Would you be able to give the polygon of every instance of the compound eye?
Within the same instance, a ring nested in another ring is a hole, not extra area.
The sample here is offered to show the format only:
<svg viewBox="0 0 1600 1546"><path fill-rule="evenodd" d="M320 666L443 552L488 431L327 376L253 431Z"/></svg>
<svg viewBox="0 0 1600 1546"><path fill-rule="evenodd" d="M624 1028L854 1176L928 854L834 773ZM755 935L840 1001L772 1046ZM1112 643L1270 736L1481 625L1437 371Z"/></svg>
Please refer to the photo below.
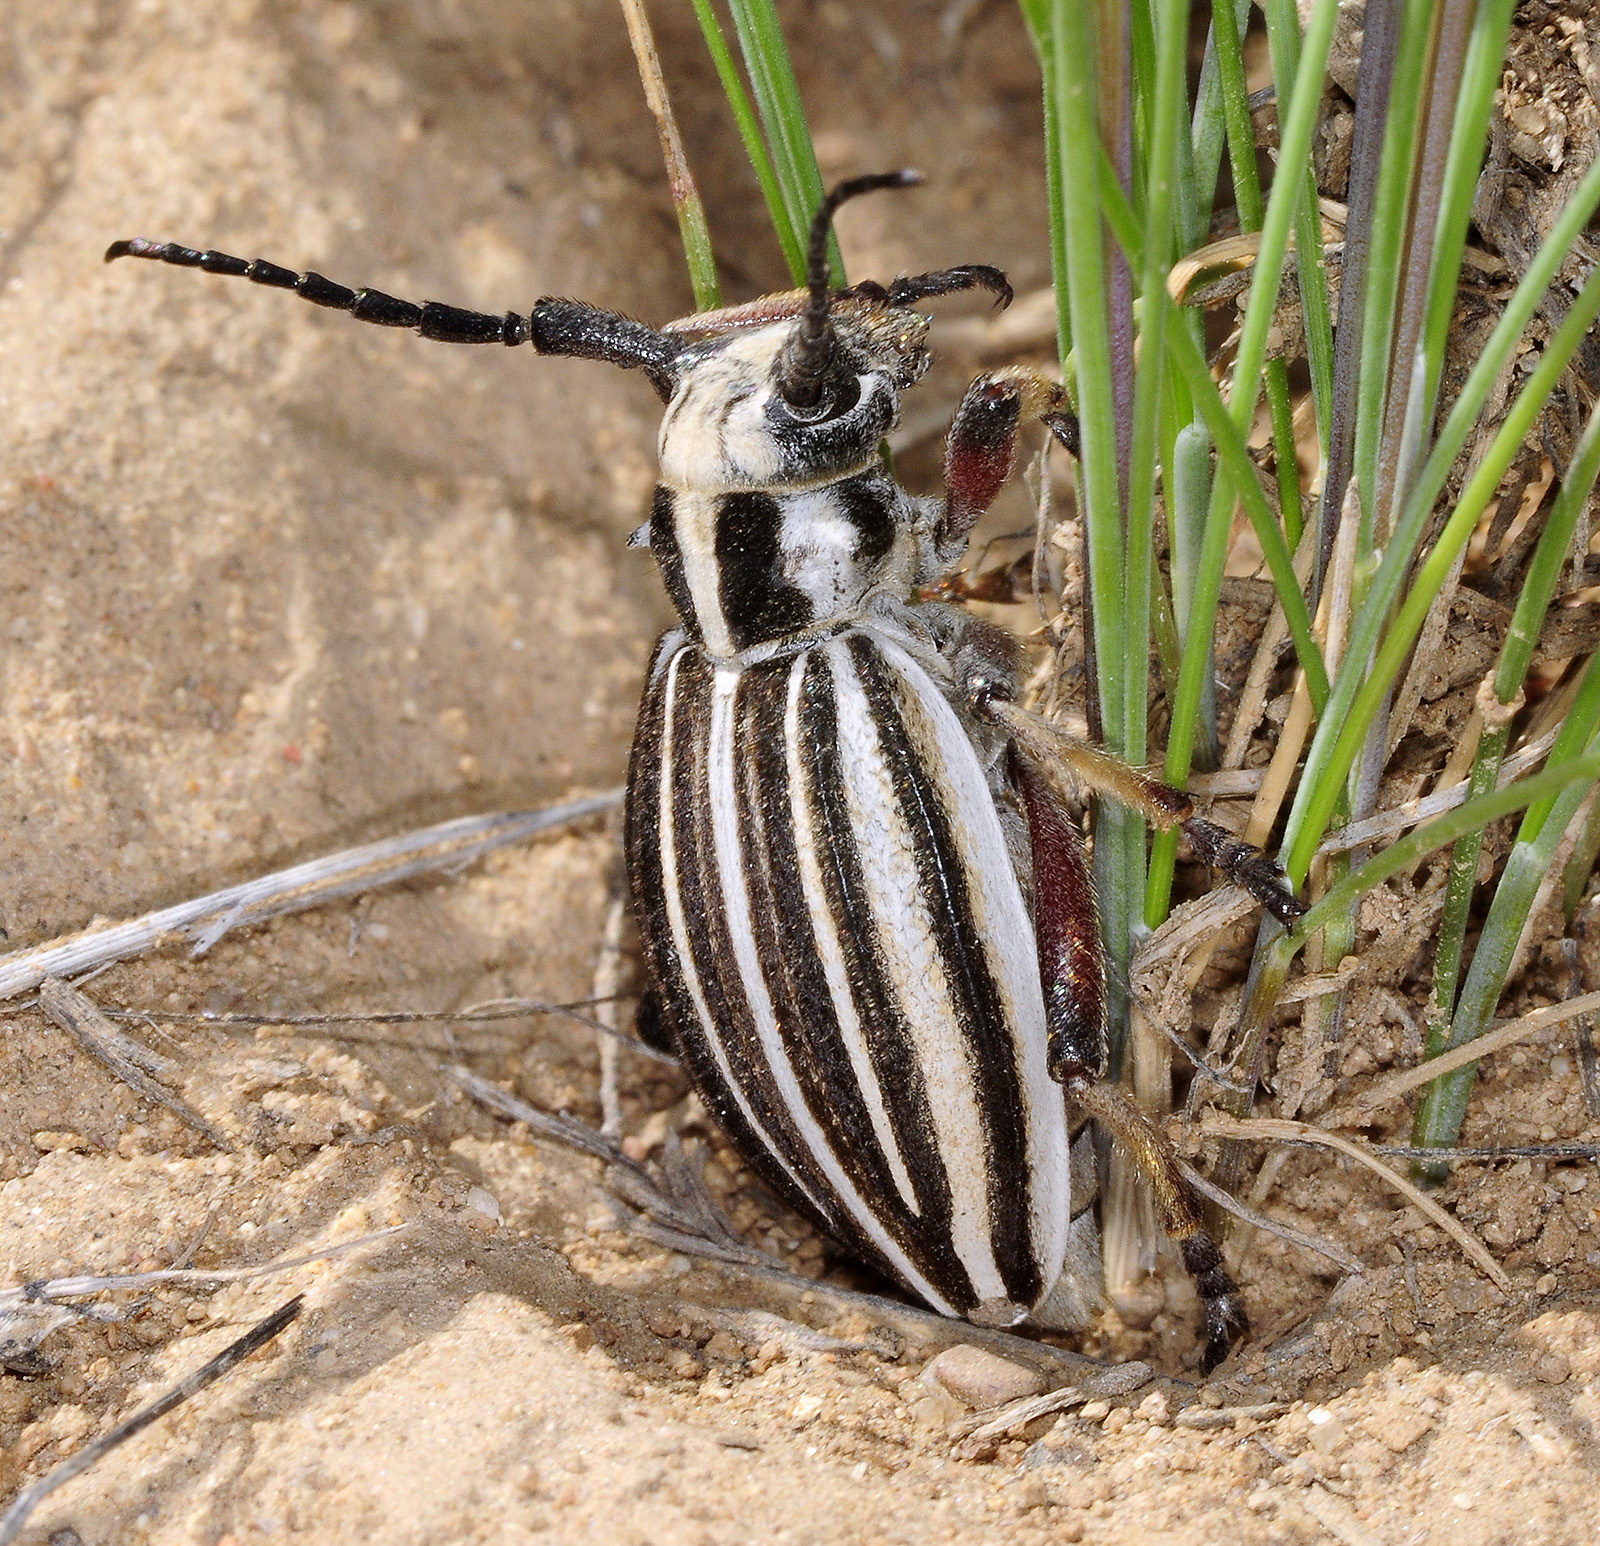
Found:
<svg viewBox="0 0 1600 1546"><path fill-rule="evenodd" d="M829 379L815 408L801 409L779 398L784 413L795 422L808 425L818 424L846 416L859 404L861 397L861 380L855 374Z"/></svg>

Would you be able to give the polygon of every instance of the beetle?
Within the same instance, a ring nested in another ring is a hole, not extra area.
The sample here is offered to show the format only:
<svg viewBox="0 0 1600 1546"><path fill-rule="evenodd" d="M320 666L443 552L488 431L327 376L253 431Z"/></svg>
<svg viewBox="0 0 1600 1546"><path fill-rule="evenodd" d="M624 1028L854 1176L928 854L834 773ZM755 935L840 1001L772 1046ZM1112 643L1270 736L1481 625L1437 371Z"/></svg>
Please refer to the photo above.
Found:
<svg viewBox="0 0 1600 1546"><path fill-rule="evenodd" d="M681 1054L712 1113L751 1167L780 1197L940 1312L989 1326L1081 1324L1100 1296L1091 1160L1083 1118L1094 1118L1141 1164L1206 1308L1208 1371L1248 1327L1240 1299L1165 1140L1106 1075L1105 967L1084 844L1062 790L1062 768L1164 827L1181 825L1199 854L1288 923L1302 911L1267 857L1193 816L1187 797L1090 746L1068 741L1017 705L1019 649L1007 634L928 594L959 564L971 529L1011 473L1020 428L1038 421L1075 453L1077 428L1062 386L1015 366L978 377L965 394L948 432L943 498L912 496L885 471L878 449L930 360L922 299L971 288L1012 299L1003 273L979 264L831 290L826 247L836 209L852 197L921 180L900 170L846 180L824 198L810 227L806 287L656 328L585 303L544 297L526 317L411 302L266 262L138 239L113 243L105 259L132 256L249 279L364 320L447 342L515 345L642 370L665 404L651 517L629 541L651 551L680 621L660 639L649 667L630 760L625 819L626 864L650 983L637 1017L642 1038Z"/></svg>

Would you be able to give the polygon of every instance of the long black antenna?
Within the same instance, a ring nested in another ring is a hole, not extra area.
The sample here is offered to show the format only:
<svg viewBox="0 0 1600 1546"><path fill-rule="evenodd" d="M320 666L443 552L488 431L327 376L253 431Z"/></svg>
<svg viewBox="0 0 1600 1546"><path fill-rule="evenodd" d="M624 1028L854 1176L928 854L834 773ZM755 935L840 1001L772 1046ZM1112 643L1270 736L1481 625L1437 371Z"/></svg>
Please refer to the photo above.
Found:
<svg viewBox="0 0 1600 1546"><path fill-rule="evenodd" d="M679 344L645 324L584 303L549 297L540 298L529 315L481 313L436 302L413 303L367 287L349 288L313 271L298 272L261 259L245 260L225 253L138 238L111 243L104 261L135 257L247 280L267 287L291 291L312 304L346 312L361 322L415 330L427 339L451 343L520 345L526 343L542 354L588 358L643 371L664 400L670 397L676 380Z"/></svg>
<svg viewBox="0 0 1600 1546"><path fill-rule="evenodd" d="M909 168L890 172L866 175L844 181L827 194L811 222L807 259L808 301L782 357L778 389L786 404L803 412L816 409L822 398L826 379L834 359L835 339L830 315L828 239L835 213L846 201L877 190L914 186L923 182L922 174Z"/></svg>

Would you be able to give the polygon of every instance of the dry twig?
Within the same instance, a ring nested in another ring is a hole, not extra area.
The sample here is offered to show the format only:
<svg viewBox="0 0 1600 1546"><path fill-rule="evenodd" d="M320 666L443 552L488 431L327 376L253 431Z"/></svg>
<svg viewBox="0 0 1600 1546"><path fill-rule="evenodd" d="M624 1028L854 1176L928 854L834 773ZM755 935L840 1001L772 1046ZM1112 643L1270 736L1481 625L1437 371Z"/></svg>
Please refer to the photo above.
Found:
<svg viewBox="0 0 1600 1546"><path fill-rule="evenodd" d="M144 1098L161 1105L224 1152L234 1152L234 1144L215 1125L138 1066L147 1050L115 1028L84 994L53 977L46 977L39 986L40 1006L51 1021L72 1035L81 1047Z"/></svg>
<svg viewBox="0 0 1600 1546"><path fill-rule="evenodd" d="M1463 779L1446 788L1375 813L1366 819L1351 823L1332 832L1318 849L1319 856L1356 849L1393 838L1406 829L1417 826L1463 804L1469 792L1469 780ZM1557 730L1553 729L1504 760L1495 788L1503 788L1543 761L1554 741Z"/></svg>
<svg viewBox="0 0 1600 1546"><path fill-rule="evenodd" d="M593 991L599 1028L604 1034L599 1037L600 1081L600 1098L603 1117L601 1133L609 1139L620 1139L622 1132L622 1114L618 1089L620 1054L615 998L621 981L622 965L621 945L625 914L624 900L620 895L614 897L608 912L596 964Z"/></svg>
<svg viewBox="0 0 1600 1546"><path fill-rule="evenodd" d="M252 1353L279 1335L299 1314L304 1295L297 1295L168 1391L102 1437L85 1446L17 1495L0 1521L0 1546L8 1546L16 1537L38 1503L132 1437L229 1372Z"/></svg>
<svg viewBox="0 0 1600 1546"><path fill-rule="evenodd" d="M1366 1269L1358 1258L1338 1247L1317 1237L1276 1221L1239 1201L1224 1189L1216 1186L1183 1160L1179 1159L1175 1162L1191 1187L1224 1210L1254 1227L1333 1261L1347 1273L1362 1274Z"/></svg>
<svg viewBox="0 0 1600 1546"><path fill-rule="evenodd" d="M1212 1111L1199 1128L1204 1133L1246 1141L1261 1140L1328 1147L1343 1153L1377 1174L1459 1245L1465 1255L1506 1294L1512 1293L1512 1281L1484 1247L1464 1226L1412 1183L1379 1160L1369 1149L1351 1139L1302 1122L1279 1119L1238 1119Z"/></svg>
<svg viewBox="0 0 1600 1546"><path fill-rule="evenodd" d="M1325 1126L1360 1125L1370 1119L1372 1110L1419 1086L1523 1040L1544 1028L1600 1012L1600 991L1561 1003L1540 1008L1509 1022L1464 1045L1410 1068L1387 1075L1353 1096L1350 1104L1320 1118Z"/></svg>
<svg viewBox="0 0 1600 1546"><path fill-rule="evenodd" d="M292 1258L252 1267L209 1269L177 1267L130 1274L90 1275L35 1281L16 1287L0 1289L0 1313L27 1303L47 1302L82 1297L96 1293L129 1291L166 1284L209 1285L247 1281L338 1258L371 1243L404 1232L409 1226L400 1224Z"/></svg>
<svg viewBox="0 0 1600 1546"><path fill-rule="evenodd" d="M200 957L230 929L318 906L332 900L433 871L458 869L492 850L611 809L622 801L621 788L541 810L467 817L325 856L101 929L84 931L0 956L0 1001L36 988L47 976L70 978L152 950L165 936L181 932L196 941L191 954Z"/></svg>

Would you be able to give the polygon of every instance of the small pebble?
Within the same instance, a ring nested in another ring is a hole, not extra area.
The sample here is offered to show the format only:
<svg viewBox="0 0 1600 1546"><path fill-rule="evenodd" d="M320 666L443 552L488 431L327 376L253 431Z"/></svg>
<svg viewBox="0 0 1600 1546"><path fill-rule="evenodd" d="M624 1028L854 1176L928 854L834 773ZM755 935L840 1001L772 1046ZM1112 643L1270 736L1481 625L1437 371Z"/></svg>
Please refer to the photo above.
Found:
<svg viewBox="0 0 1600 1546"><path fill-rule="evenodd" d="M1536 1361L1533 1371L1536 1377L1542 1382L1553 1385L1561 1384L1567 1380L1571 1372L1571 1364L1567 1356L1557 1351L1551 1351L1542 1356Z"/></svg>
<svg viewBox="0 0 1600 1546"><path fill-rule="evenodd" d="M1158 1390L1145 1397L1138 1406L1136 1415L1146 1421L1153 1427L1164 1427L1170 1422L1168 1398L1163 1391Z"/></svg>
<svg viewBox="0 0 1600 1546"><path fill-rule="evenodd" d="M1043 1393L1046 1381L1038 1371L968 1344L959 1344L942 1352L929 1363L923 1378L938 1383L947 1392L973 1410L986 1410L1014 1400Z"/></svg>
<svg viewBox="0 0 1600 1546"><path fill-rule="evenodd" d="M738 1340L725 1330L717 1330L705 1345L705 1352L711 1357L723 1360L741 1360L744 1356L744 1347Z"/></svg>
<svg viewBox="0 0 1600 1546"><path fill-rule="evenodd" d="M1097 1399L1087 1403L1080 1409L1080 1417L1089 1422L1100 1422L1104 1420L1111 1410L1110 1402L1102 1399Z"/></svg>
<svg viewBox="0 0 1600 1546"><path fill-rule="evenodd" d="M1344 1426L1338 1415L1323 1407L1316 1407L1306 1414L1310 1428L1310 1442L1320 1455L1328 1456L1339 1446L1344 1434Z"/></svg>

